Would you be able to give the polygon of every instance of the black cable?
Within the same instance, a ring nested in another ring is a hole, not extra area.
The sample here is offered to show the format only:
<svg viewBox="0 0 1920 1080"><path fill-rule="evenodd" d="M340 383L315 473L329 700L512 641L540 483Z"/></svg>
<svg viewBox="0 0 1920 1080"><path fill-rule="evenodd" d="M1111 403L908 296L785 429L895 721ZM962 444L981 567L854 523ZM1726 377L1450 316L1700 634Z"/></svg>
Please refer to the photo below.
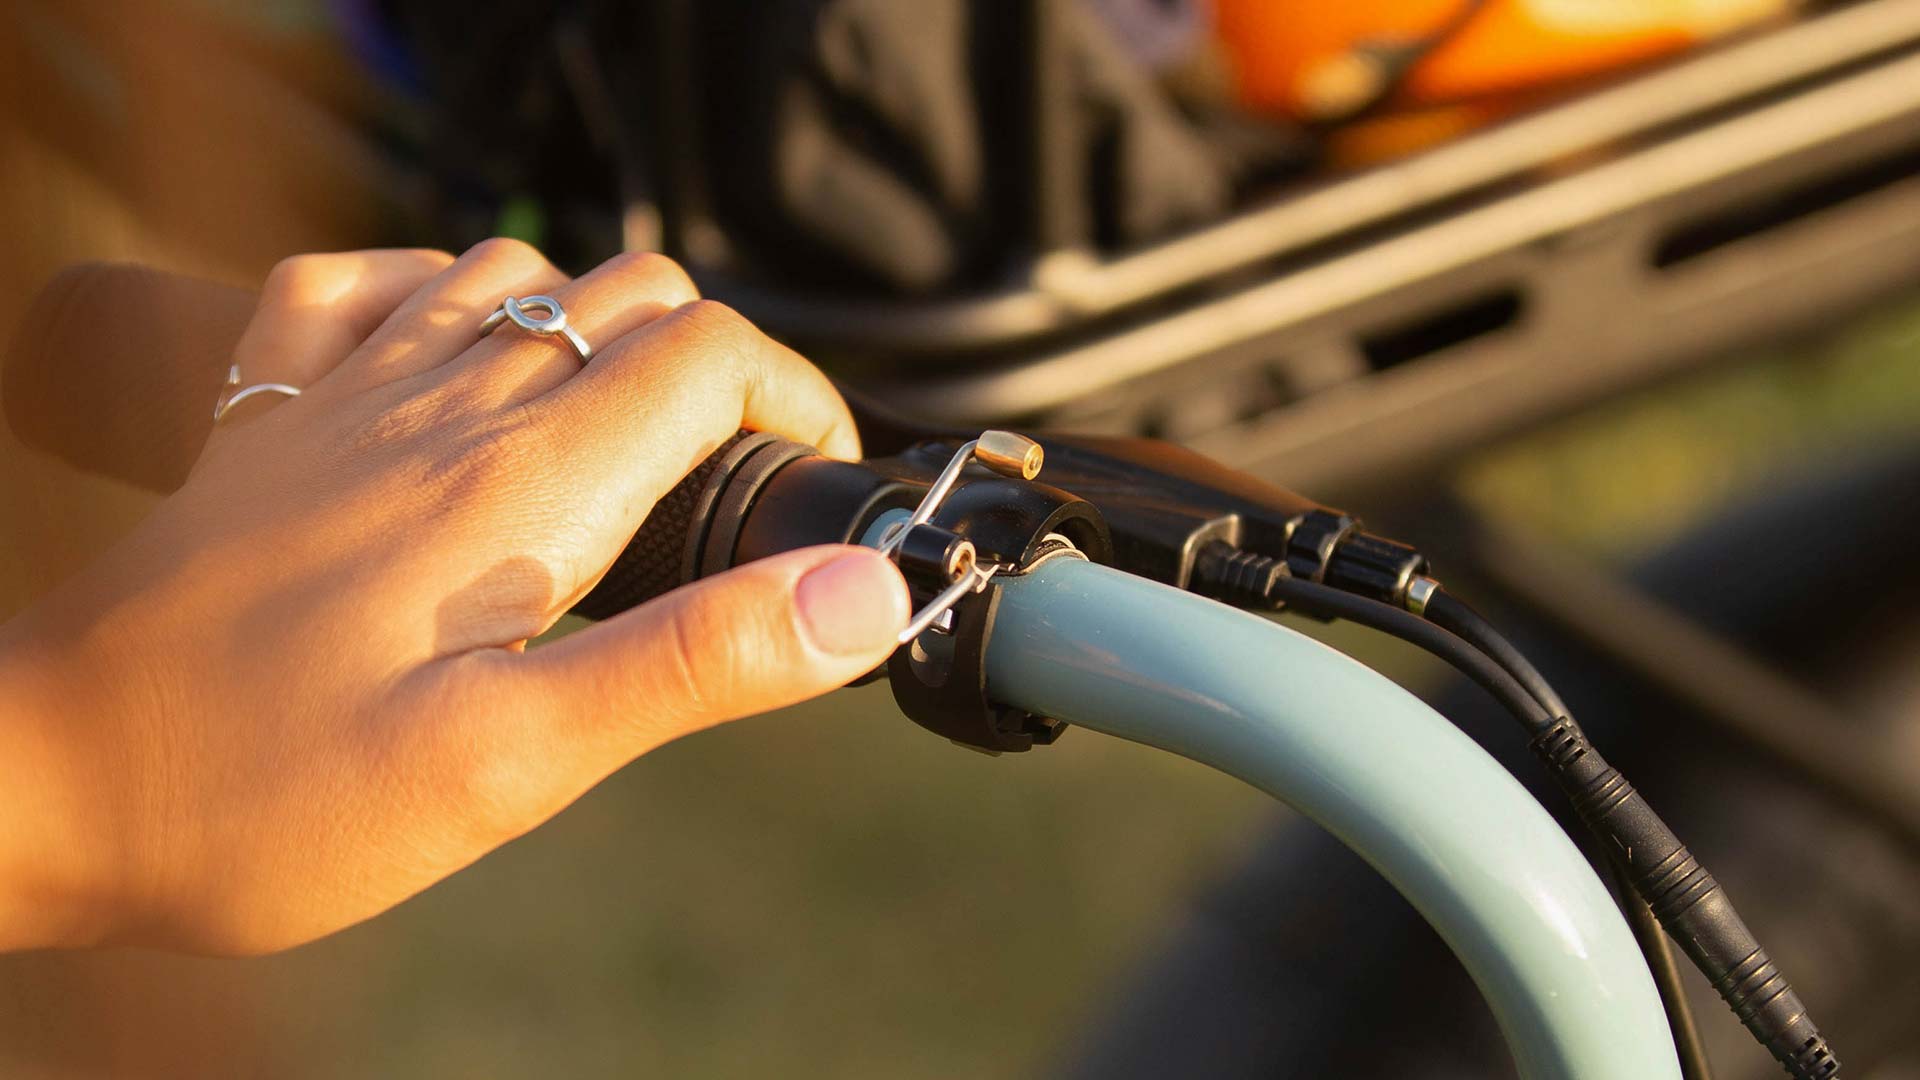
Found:
<svg viewBox="0 0 1920 1080"><path fill-rule="evenodd" d="M1574 810L1607 851L1619 853L1634 890L1755 1038L1799 1080L1834 1080L1840 1065L1802 1003L1733 908L1724 891L1625 779L1602 758L1570 716L1553 717L1510 673L1459 636L1398 607L1289 575L1284 562L1217 542L1200 551L1191 579L1194 590L1241 605L1271 610L1290 608L1316 617L1345 619L1397 636L1432 652L1490 691L1530 730L1529 745L1570 799ZM1481 620L1479 631L1497 641L1501 637Z"/></svg>
<svg viewBox="0 0 1920 1080"><path fill-rule="evenodd" d="M1577 814L1610 850L1619 852L1635 891L1754 1037L1799 1080L1829 1080L1837 1075L1840 1065L1795 992L1738 915L1724 890L1624 778L1601 757L1575 723L1564 717L1549 731L1535 736L1529 744L1570 798Z"/></svg>
<svg viewBox="0 0 1920 1080"><path fill-rule="evenodd" d="M1484 533L1478 538L1479 560L1492 582L1623 672L1684 707L1680 716L1731 749L1750 752L1886 833L1911 859L1920 860L1920 798L1897 759L1881 752L1830 706L1796 682L1639 591L1590 566L1513 537Z"/></svg>
<svg viewBox="0 0 1920 1080"><path fill-rule="evenodd" d="M1319 583L1288 576L1279 561L1235 550L1222 544L1204 551L1196 562L1194 577L1197 590L1241 606L1284 607L1319 619L1350 621L1405 640L1435 655L1484 688L1534 733L1549 731L1555 720L1519 682L1496 662L1457 635L1407 611ZM1258 578L1257 582L1242 572L1250 570Z"/></svg>
<svg viewBox="0 0 1920 1080"><path fill-rule="evenodd" d="M1301 614L1363 625L1414 644L1471 678L1537 733L1551 729L1555 716L1564 713L1564 704L1534 667L1463 602L1448 597L1449 615L1465 613L1445 625L1416 616L1404 610L1319 583L1286 576L1265 587L1268 595ZM1646 904L1632 888L1624 867L1616 865L1610 856L1602 859L1621 884L1620 906L1649 965L1672 1029L1685 1080L1711 1080L1711 1070L1680 981L1669 940ZM1476 636L1493 643L1497 648L1481 648Z"/></svg>
<svg viewBox="0 0 1920 1080"><path fill-rule="evenodd" d="M1658 932L1661 921L1643 899L1640 888L1634 886L1634 868L1629 849L1610 844L1608 864L1615 877L1629 886L1622 898L1623 910L1643 946L1666 1006L1685 1074L1706 1075L1707 1059L1679 980L1666 934ZM1430 620L1454 632L1495 659L1551 711L1562 717L1572 735L1584 740L1561 699L1530 662L1470 606L1440 590L1428 599L1425 614ZM1824 1059L1813 1063L1830 1075L1838 1069L1829 1053ZM1745 953L1745 962L1765 961L1764 953ZM1777 993L1791 993L1780 979ZM1737 955L1737 947L1723 950L1725 956ZM1754 1030L1764 1044L1769 1042L1761 1030ZM1687 859L1684 848L1677 848L1675 854ZM1716 987L1726 997L1727 991L1716 979ZM1825 1049L1810 1042L1803 1049ZM1729 1000L1739 1014L1740 1004ZM1623 780L1619 787L1629 792ZM1699 922L1674 916L1676 920ZM1724 955L1712 962L1724 962ZM1805 1021L1803 1009L1798 1020Z"/></svg>
<svg viewBox="0 0 1920 1080"><path fill-rule="evenodd" d="M1627 867L1615 849L1602 856L1615 887L1619 904L1645 955L1668 1016L1685 1080L1711 1080L1710 1063L1678 971L1670 942L1654 915L1632 886ZM1499 664L1553 715L1570 717L1570 710L1542 674L1513 645L1469 605L1441 589L1425 603L1424 618L1460 637Z"/></svg>
<svg viewBox="0 0 1920 1080"><path fill-rule="evenodd" d="M1602 858L1618 903L1646 959L1663 1003L1675 1044L1683 1080L1711 1080L1712 1072L1702 1037L1686 995L1669 939L1649 907L1635 891L1627 868L1614 858Z"/></svg>
<svg viewBox="0 0 1920 1080"><path fill-rule="evenodd" d="M1470 606L1440 589L1428 599L1424 613L1425 619L1459 636L1487 655L1508 672L1553 716L1568 716L1570 710L1547 681L1519 651Z"/></svg>

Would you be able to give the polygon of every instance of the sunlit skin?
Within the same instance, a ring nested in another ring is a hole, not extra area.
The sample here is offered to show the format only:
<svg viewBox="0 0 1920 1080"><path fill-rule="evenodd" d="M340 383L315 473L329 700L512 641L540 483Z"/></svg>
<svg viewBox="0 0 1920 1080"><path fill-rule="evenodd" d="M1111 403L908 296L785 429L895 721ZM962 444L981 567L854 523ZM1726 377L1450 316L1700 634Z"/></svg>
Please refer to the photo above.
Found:
<svg viewBox="0 0 1920 1080"><path fill-rule="evenodd" d="M523 648L593 586L660 495L740 426L774 432L849 458L860 449L846 408L821 373L720 305L700 300L681 269L660 256L623 256L571 281L526 244L492 240L463 254L391 251L298 257L275 269L236 357L247 381L303 385L300 398L248 400L218 426L186 485L106 557L0 629L0 949L128 942L205 953L259 953L291 947L376 915L541 823L632 758L689 732L821 694L882 662L909 613L904 584L888 561L859 547L810 548L743 566L536 650ZM477 327L505 295L554 294L598 353L584 368L562 341L509 328L481 338Z"/></svg>

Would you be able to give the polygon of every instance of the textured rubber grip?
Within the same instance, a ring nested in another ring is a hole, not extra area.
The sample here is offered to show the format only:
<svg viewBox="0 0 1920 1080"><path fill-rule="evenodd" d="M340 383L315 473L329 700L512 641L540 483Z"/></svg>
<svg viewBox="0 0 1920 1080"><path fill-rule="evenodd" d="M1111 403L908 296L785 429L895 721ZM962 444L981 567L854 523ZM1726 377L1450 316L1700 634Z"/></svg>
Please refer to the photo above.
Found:
<svg viewBox="0 0 1920 1080"><path fill-rule="evenodd" d="M769 437L742 430L714 451L655 504L638 530L598 584L572 609L575 614L594 619L605 619L646 602L691 581L697 573L696 554L719 492L733 468Z"/></svg>

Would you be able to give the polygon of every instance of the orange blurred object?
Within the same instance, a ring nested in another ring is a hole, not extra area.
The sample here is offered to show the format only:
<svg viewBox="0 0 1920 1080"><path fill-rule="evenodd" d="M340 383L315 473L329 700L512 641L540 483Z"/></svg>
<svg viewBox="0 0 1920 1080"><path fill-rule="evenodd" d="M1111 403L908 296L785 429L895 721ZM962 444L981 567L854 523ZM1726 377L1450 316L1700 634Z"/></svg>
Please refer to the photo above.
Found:
<svg viewBox="0 0 1920 1080"><path fill-rule="evenodd" d="M1795 0L1357 0L1335 4L1310 0L1214 0L1218 33L1233 70L1236 94L1243 105L1308 121L1339 121L1380 103L1398 109L1477 103L1498 112L1503 100L1679 52L1701 42L1791 12Z"/></svg>
<svg viewBox="0 0 1920 1080"><path fill-rule="evenodd" d="M1358 168L1394 159L1423 148L1447 142L1509 114L1517 106L1475 102L1410 109L1381 114L1333 128L1326 133L1324 141L1326 163L1337 169Z"/></svg>

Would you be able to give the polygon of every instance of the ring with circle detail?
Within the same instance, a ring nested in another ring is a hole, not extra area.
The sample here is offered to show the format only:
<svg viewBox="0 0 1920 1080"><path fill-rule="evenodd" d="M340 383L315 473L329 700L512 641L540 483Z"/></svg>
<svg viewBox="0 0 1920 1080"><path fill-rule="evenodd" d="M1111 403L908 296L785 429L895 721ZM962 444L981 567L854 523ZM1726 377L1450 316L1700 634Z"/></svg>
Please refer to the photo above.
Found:
<svg viewBox="0 0 1920 1080"><path fill-rule="evenodd" d="M541 294L524 297L506 296L499 307L483 321L480 330L482 336L488 335L504 323L509 321L521 328L539 335L556 335L565 339L583 364L591 359L593 350L586 340L570 326L566 312L557 299L548 295ZM544 310L545 316L534 316L530 310Z"/></svg>

